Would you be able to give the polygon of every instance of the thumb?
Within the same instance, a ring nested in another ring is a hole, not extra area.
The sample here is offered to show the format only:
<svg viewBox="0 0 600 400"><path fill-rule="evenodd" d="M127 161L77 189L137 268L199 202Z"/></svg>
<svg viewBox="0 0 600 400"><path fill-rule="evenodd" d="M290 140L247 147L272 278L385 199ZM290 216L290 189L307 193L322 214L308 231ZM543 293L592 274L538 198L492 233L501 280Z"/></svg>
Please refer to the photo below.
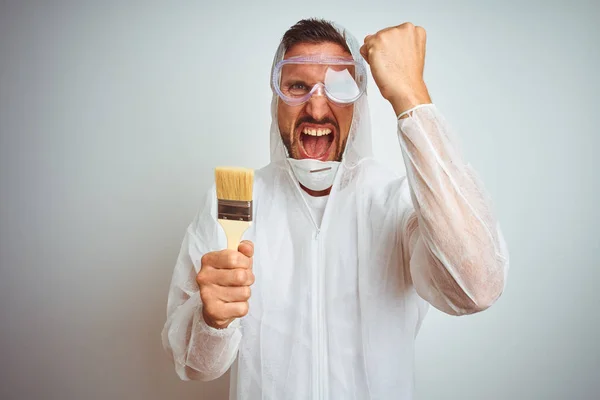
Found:
<svg viewBox="0 0 600 400"><path fill-rule="evenodd" d="M368 53L366 45L367 44L363 44L360 48L360 53L363 57L368 64L369 62L368 57Z"/></svg>
<svg viewBox="0 0 600 400"><path fill-rule="evenodd" d="M238 251L247 257L251 258L254 254L254 246L253 242L246 240L245 240L240 243L238 247Z"/></svg>

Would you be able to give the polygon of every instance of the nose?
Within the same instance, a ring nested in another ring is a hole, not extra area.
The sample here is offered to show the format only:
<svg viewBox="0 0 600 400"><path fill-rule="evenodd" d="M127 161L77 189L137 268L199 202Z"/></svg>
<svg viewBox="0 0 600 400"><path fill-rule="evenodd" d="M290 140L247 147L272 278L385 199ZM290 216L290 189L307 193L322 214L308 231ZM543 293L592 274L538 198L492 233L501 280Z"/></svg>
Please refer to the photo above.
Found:
<svg viewBox="0 0 600 400"><path fill-rule="evenodd" d="M324 92L322 86L315 91L310 98L307 103L306 110L307 114L311 115L317 121L322 119L328 115L330 111L328 100Z"/></svg>

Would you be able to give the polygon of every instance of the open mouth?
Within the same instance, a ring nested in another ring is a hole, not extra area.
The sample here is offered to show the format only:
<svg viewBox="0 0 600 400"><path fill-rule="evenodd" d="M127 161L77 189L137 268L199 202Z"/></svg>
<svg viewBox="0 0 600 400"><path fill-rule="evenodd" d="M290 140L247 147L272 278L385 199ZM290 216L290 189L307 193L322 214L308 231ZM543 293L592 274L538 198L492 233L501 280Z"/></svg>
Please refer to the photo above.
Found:
<svg viewBox="0 0 600 400"><path fill-rule="evenodd" d="M299 136L300 150L302 158L309 158L323 161L327 160L333 147L335 136L335 130L333 126L323 125L318 125L304 124L299 127L300 134Z"/></svg>

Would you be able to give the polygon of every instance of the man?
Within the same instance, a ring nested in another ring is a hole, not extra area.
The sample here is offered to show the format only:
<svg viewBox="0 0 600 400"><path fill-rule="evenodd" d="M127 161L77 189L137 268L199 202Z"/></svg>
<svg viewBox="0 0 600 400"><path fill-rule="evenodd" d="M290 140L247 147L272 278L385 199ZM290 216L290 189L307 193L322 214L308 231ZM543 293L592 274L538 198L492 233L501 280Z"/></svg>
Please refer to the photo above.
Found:
<svg viewBox="0 0 600 400"><path fill-rule="evenodd" d="M473 314L489 308L503 292L509 256L483 189L453 143L448 127L438 109L431 103L423 76L426 37L424 29L406 23L366 37L362 46L342 27L320 20L302 20L286 32L275 55L272 71L271 163L256 173L254 192L254 222L237 251L226 251L225 238L216 221L215 194L211 189L203 209L189 227L173 275L163 341L181 379L213 380L232 367L230 397L236 399L410 399L413 395L414 341L429 304L451 315ZM408 177L396 177L372 158L365 60L382 95L391 103L398 119L398 134Z"/></svg>

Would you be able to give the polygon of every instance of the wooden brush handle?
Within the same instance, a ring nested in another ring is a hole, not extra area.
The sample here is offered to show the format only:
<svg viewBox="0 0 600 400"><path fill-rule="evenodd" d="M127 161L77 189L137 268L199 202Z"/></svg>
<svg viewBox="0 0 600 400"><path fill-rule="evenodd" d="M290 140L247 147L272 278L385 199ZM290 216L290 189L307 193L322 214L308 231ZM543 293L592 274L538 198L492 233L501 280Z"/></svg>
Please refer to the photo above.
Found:
<svg viewBox="0 0 600 400"><path fill-rule="evenodd" d="M237 250L241 240L242 236L246 230L250 227L251 223L252 222L220 219L217 220L223 228L225 232L227 239L227 248L231 250Z"/></svg>

